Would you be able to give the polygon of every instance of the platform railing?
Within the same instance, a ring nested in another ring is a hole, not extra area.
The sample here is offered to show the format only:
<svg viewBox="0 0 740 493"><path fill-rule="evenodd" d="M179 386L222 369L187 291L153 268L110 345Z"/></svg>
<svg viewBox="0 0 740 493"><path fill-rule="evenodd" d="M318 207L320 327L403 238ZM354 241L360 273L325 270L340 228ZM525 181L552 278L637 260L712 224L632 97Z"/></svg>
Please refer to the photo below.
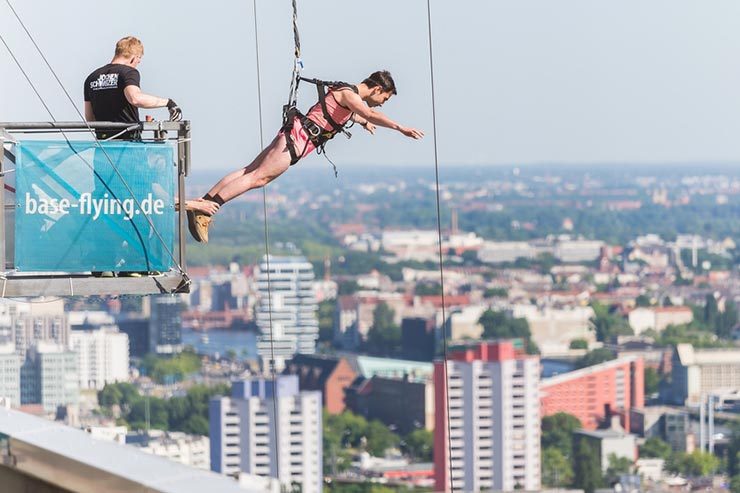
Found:
<svg viewBox="0 0 740 493"><path fill-rule="evenodd" d="M14 236L15 204L6 202L6 175L15 170L6 168L6 162L14 163L15 159L10 149L14 143L25 138L36 139L38 135L61 138L73 133L76 140L94 140L90 130L105 131L115 137L130 131L140 132L142 142L165 142L176 143L176 159L177 173L176 196L180 205L185 203L185 178L191 170L191 121L185 120L180 122L162 121L146 121L133 124L114 122L0 122L0 145L3 149L3 156L0 160L0 203L4 204L4 211L0 218L0 266L5 267L0 274L0 298L7 296L78 295L113 294L142 294L187 292L189 281L184 273L186 266L186 212L184 207L179 207L176 235L177 239L177 249L171 253L183 272L172 270L157 276L145 276L141 278L97 278L85 273L46 273L18 272L14 264Z"/></svg>

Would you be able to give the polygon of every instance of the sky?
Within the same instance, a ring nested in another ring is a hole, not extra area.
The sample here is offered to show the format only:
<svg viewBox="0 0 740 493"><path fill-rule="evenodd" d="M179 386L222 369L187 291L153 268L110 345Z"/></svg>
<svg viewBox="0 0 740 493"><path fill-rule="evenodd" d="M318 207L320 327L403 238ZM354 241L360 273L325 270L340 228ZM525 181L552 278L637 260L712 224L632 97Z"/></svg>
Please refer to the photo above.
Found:
<svg viewBox="0 0 740 493"><path fill-rule="evenodd" d="M437 130L440 165L523 165L537 163L589 164L719 162L738 167L740 158L740 3L735 0L619 0L431 0ZM146 54L140 66L143 91L176 100L193 124L194 170L224 171L246 165L260 150L253 2L249 0L130 0L115 4L93 0L11 0L68 90L82 109L82 81L92 70L110 61L116 40L130 33L143 39ZM298 0L305 76L358 82L375 69L389 69L397 82L398 94L381 109L399 123L423 129L428 137L418 142L381 128L373 137L357 126L350 141L340 135L328 146L331 159L344 166L404 166L432 164L434 154L426 0ZM293 52L290 0L256 0L265 140L271 139L278 129L289 86ZM60 121L78 118L3 1L0 5L0 29ZM47 115L4 48L0 45L0 121L49 120ZM300 106L306 110L316 99L314 86L301 86ZM305 164L326 171L322 156L311 156ZM141 113L166 118L166 110L146 110Z"/></svg>

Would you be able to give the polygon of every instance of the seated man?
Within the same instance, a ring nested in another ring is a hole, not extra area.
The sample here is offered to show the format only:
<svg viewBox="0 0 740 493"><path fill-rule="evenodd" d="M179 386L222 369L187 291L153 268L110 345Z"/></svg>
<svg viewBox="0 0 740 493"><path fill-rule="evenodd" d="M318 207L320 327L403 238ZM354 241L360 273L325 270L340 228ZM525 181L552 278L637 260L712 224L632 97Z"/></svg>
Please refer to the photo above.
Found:
<svg viewBox="0 0 740 493"><path fill-rule="evenodd" d="M410 138L419 139L425 134L417 129L402 126L373 108L381 106L397 93L394 81L388 71L376 71L357 86L350 85L332 86L323 100L315 104L305 116L295 111L290 112L286 123L268 147L263 150L249 165L225 176L200 199L192 200L187 202L189 229L194 238L200 242L208 242L208 230L213 216L223 204L252 189L262 187L282 174L291 166L317 148L321 147L351 120L361 125L373 135L377 125L395 130Z"/></svg>

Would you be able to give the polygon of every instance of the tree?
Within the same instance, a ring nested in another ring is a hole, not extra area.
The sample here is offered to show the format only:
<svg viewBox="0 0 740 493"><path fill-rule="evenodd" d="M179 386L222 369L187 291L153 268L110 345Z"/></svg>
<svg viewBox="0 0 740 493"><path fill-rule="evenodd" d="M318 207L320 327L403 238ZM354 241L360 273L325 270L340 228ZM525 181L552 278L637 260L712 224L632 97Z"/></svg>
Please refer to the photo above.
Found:
<svg viewBox="0 0 740 493"><path fill-rule="evenodd" d="M717 301L713 294L707 294L705 298L705 303L704 308L703 319L709 326L713 325L718 316L719 313Z"/></svg>
<svg viewBox="0 0 740 493"><path fill-rule="evenodd" d="M594 493L595 490L600 487L603 481L597 450L592 446L587 439L581 438L578 442L575 454L574 467L574 480L573 485L578 488L583 489L585 493Z"/></svg>
<svg viewBox="0 0 740 493"><path fill-rule="evenodd" d="M612 452L608 457L609 464L605 474L605 478L608 484L612 484L616 483L621 475L628 474L630 473L633 465L633 461L626 457L619 457Z"/></svg>
<svg viewBox="0 0 740 493"><path fill-rule="evenodd" d="M367 447L367 451L372 455L378 457L382 457L389 448L398 446L400 442L400 438L385 425L379 421L373 420L367 427L366 433Z"/></svg>
<svg viewBox="0 0 740 493"><path fill-rule="evenodd" d="M576 365L577 368L583 368L595 365L607 361L612 360L616 358L616 354L609 349L605 348L598 348L586 354L577 360Z"/></svg>
<svg viewBox="0 0 740 493"><path fill-rule="evenodd" d="M598 302L594 302L590 305L594 311L594 317L591 318L590 322L596 333L597 341L607 342L619 335L631 335L633 331L623 317L613 313L613 309L605 305Z"/></svg>
<svg viewBox="0 0 740 493"><path fill-rule="evenodd" d="M576 417L568 413L560 412L553 415L543 417L541 421L541 445L543 449L548 448L557 448L565 458L571 458L573 445L572 439L574 431L582 427L580 420Z"/></svg>
<svg viewBox="0 0 740 493"><path fill-rule="evenodd" d="M637 307L647 307L651 306L651 299L647 295L641 294L635 299L635 303Z"/></svg>
<svg viewBox="0 0 740 493"><path fill-rule="evenodd" d="M408 434L405 439L405 450L410 456L421 462L428 462L432 460L433 444L433 434L431 431L424 429L418 429Z"/></svg>
<svg viewBox="0 0 740 493"><path fill-rule="evenodd" d="M153 429L168 430L168 416L166 400L154 397L143 397L132 404L130 412L125 419L131 424L131 428L138 429L146 429L147 425L147 401L149 409L149 427Z"/></svg>
<svg viewBox="0 0 740 493"><path fill-rule="evenodd" d="M336 307L336 299L320 301L318 311L319 333L319 341L331 341L333 338L334 322L334 318Z"/></svg>
<svg viewBox="0 0 740 493"><path fill-rule="evenodd" d="M644 444L639 449L639 454L641 458L657 458L668 459L672 453L672 449L669 444L657 437L653 437L646 440Z"/></svg>
<svg viewBox="0 0 740 493"><path fill-rule="evenodd" d="M414 293L418 296L437 295L442 295L442 290L441 285L438 283L423 282L416 284Z"/></svg>
<svg viewBox="0 0 740 493"><path fill-rule="evenodd" d="M727 452L728 460L728 474L731 476L740 476L740 424L734 424L733 430Z"/></svg>
<svg viewBox="0 0 740 493"><path fill-rule="evenodd" d="M508 297L508 291L506 288L498 287L493 288L486 288L484 291L484 298L498 297L502 297L504 298Z"/></svg>
<svg viewBox="0 0 740 493"><path fill-rule="evenodd" d="M359 290L360 288L357 282L353 280L346 281L340 281L338 285L338 295L349 295L353 294Z"/></svg>
<svg viewBox="0 0 740 493"><path fill-rule="evenodd" d="M369 352L378 355L387 356L400 351L401 335L401 331L394 321L394 311L385 303L381 301L376 307L373 313L373 324L368 332L368 336L367 345Z"/></svg>
<svg viewBox="0 0 740 493"><path fill-rule="evenodd" d="M187 421L183 427L183 431L190 434L208 436L209 434L209 423L207 419L200 415L195 414L189 417Z"/></svg>
<svg viewBox="0 0 740 493"><path fill-rule="evenodd" d="M569 344L570 349L588 349L588 342L584 339L578 338L580 339L575 339L571 340L570 345Z"/></svg>
<svg viewBox="0 0 740 493"><path fill-rule="evenodd" d="M483 338L522 338L528 340L531 336L528 322L522 318L515 318L511 317L505 312L488 309L480 316L479 323L484 327L483 334Z"/></svg>
<svg viewBox="0 0 740 493"><path fill-rule="evenodd" d="M544 485L551 487L565 487L569 486L573 479L573 470L570 462L558 447L548 447L543 449L542 456L542 481Z"/></svg>
<svg viewBox="0 0 740 493"><path fill-rule="evenodd" d="M710 453L696 450L690 454L682 453L674 453L666 463L666 469L674 473L678 473L687 476L707 476L715 472L720 464L719 458Z"/></svg>
<svg viewBox="0 0 740 493"><path fill-rule="evenodd" d="M107 407L111 407L114 405L120 405L123 397L123 394L118 386L110 384L106 384L102 390L98 392L98 401L100 406Z"/></svg>
<svg viewBox="0 0 740 493"><path fill-rule="evenodd" d="M731 337L731 332L737 323L738 321L738 316L737 309L734 303L729 300L725 302L725 308L723 312L718 315L714 323L714 331L717 336L721 338L728 339Z"/></svg>
<svg viewBox="0 0 740 493"><path fill-rule="evenodd" d="M644 390L647 395L651 395L656 393L659 391L660 377L658 373L654 368L650 367L646 367L644 370Z"/></svg>
<svg viewBox="0 0 740 493"><path fill-rule="evenodd" d="M731 478L730 483L730 489L731 493L740 493L740 475L736 475Z"/></svg>

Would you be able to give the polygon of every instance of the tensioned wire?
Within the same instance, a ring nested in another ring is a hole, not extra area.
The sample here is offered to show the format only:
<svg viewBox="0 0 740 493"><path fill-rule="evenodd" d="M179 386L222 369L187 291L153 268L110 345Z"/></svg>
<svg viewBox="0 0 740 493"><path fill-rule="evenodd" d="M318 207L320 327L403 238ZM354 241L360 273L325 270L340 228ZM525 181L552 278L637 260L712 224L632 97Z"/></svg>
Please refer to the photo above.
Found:
<svg viewBox="0 0 740 493"><path fill-rule="evenodd" d="M443 367L443 374L445 394L447 438L447 450L449 470L450 491L454 492L454 481L452 477L453 462L451 454L451 432L448 373L448 349L446 329L446 306L444 282L441 213L440 188L437 128L436 117L436 104L434 78L434 64L431 7L430 0L427 0L427 18L431 97L432 120L433 126L433 138L435 181L436 215L437 222L438 244L439 270L441 289L442 311Z"/></svg>
<svg viewBox="0 0 740 493"><path fill-rule="evenodd" d="M269 338L270 346L270 374L273 384L273 408L275 432L275 463L277 477L280 478L279 429L280 418L279 414L277 377L275 365L274 333L272 315L272 303L269 240L269 229L266 190L267 184L262 187L263 215L265 258L267 281L268 317L270 334ZM261 148L264 148L264 137L263 126L260 58L256 0L253 0L253 12L255 43L256 77L258 112L258 123L260 143ZM297 13L294 0L293 0L294 12L294 26Z"/></svg>

